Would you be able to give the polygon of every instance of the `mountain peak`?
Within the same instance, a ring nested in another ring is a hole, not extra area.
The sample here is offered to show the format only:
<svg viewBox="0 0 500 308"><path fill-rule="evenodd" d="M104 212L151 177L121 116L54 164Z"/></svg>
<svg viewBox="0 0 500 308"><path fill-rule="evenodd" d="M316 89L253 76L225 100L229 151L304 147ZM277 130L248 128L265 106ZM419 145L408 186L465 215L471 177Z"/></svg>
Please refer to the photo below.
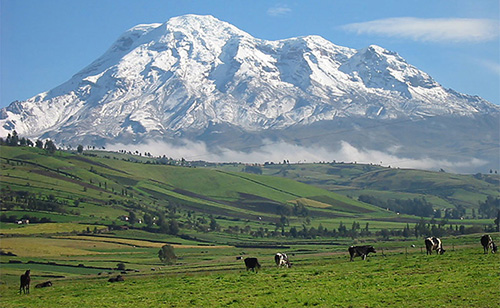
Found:
<svg viewBox="0 0 500 308"><path fill-rule="evenodd" d="M210 15L201 15L189 14L171 18L164 24L169 31L179 31L196 35L208 36L213 35L225 38L232 35L241 36L250 36L249 34L226 22L220 20Z"/></svg>
<svg viewBox="0 0 500 308"><path fill-rule="evenodd" d="M456 114L470 116L500 109L479 98L465 95L443 88L428 75L409 64L398 54L375 45L359 50L338 46L316 35L272 41L258 39L228 23L211 16L185 15L172 18L164 23L145 24L136 26L122 34L106 53L61 86L5 109L0 114L0 135L6 135L14 129L25 136L59 136L62 142L81 136L94 136L105 139L128 138L139 140L149 134L160 136L171 136L185 132L203 131L212 123L223 124L247 131L258 131L310 124L321 121L332 121L338 118L366 118L389 119L427 115Z"/></svg>
<svg viewBox="0 0 500 308"><path fill-rule="evenodd" d="M213 26L222 24L231 25L218 19L211 15L205 15L187 14L182 16L173 17L164 23L171 26L175 26L180 27L184 29L197 28L205 28L205 29L209 26Z"/></svg>

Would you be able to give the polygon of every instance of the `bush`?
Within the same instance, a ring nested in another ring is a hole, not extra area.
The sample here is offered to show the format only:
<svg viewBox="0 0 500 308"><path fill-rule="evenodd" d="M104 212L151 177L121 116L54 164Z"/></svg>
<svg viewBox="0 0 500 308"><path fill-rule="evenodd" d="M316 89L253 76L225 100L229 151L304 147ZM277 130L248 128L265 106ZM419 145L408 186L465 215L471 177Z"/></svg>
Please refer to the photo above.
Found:
<svg viewBox="0 0 500 308"><path fill-rule="evenodd" d="M159 260L166 264L171 264L175 262L177 258L177 257L174 252L174 248L170 245L165 245L159 250L158 254Z"/></svg>
<svg viewBox="0 0 500 308"><path fill-rule="evenodd" d="M126 269L126 265L123 263L118 263L117 265L117 269L123 271Z"/></svg>

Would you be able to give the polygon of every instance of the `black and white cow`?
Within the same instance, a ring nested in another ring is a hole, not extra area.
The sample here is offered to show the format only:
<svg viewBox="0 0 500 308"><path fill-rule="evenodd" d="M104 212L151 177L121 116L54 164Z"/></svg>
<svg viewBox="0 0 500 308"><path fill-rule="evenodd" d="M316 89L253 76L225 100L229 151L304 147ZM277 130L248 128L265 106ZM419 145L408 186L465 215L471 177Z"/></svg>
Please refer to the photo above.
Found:
<svg viewBox="0 0 500 308"><path fill-rule="evenodd" d="M289 268L292 266L290 262L289 261L288 256L284 253L276 253L274 257L275 262L278 268L279 267L285 267Z"/></svg>
<svg viewBox="0 0 500 308"><path fill-rule="evenodd" d="M435 237L429 237L425 239L426 253L427 255L431 255L433 250L436 250L437 253L442 255L445 251L445 249L443 249L441 240L439 238Z"/></svg>
<svg viewBox="0 0 500 308"><path fill-rule="evenodd" d="M257 258L245 258L244 261L246 266L247 272L250 268L253 271L258 272L261 266L259 263Z"/></svg>
<svg viewBox="0 0 500 308"><path fill-rule="evenodd" d="M493 241L490 235L488 235L486 234L481 237L481 243L483 247L485 255L486 254L487 254L489 249L491 249L492 254L497 252L497 247L495 243Z"/></svg>
<svg viewBox="0 0 500 308"><path fill-rule="evenodd" d="M350 246L348 250L350 255L350 261L353 261L353 258L356 256L361 256L362 259L365 260L369 252L370 253L376 253L376 251L373 246L369 245L364 245L362 246Z"/></svg>

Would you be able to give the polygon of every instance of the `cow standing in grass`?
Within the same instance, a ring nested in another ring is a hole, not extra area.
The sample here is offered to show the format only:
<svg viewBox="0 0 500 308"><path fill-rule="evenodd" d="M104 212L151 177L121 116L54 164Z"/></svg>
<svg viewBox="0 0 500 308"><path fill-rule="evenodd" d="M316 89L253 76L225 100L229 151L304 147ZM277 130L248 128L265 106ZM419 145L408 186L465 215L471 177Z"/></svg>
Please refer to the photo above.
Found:
<svg viewBox="0 0 500 308"><path fill-rule="evenodd" d="M257 258L245 258L244 260L246 267L247 271L251 269L253 271L258 272L261 266L259 263Z"/></svg>
<svg viewBox="0 0 500 308"><path fill-rule="evenodd" d="M20 276L20 289L19 293L20 295L23 291L24 293L25 294L29 294L30 280L31 282L30 274L30 270L27 270L24 274Z"/></svg>
<svg viewBox="0 0 500 308"><path fill-rule="evenodd" d="M439 238L435 237L429 237L425 239L426 253L427 255L431 255L433 250L436 250L437 253L441 255L445 252L445 249L443 249L441 240Z"/></svg>
<svg viewBox="0 0 500 308"><path fill-rule="evenodd" d="M289 261L288 256L284 253L276 253L275 257L274 257L277 267L285 267L289 268L292 266L290 262Z"/></svg>
<svg viewBox="0 0 500 308"><path fill-rule="evenodd" d="M353 261L353 258L356 256L361 256L362 260L366 260L368 253L376 253L376 251L373 246L369 245L365 245L361 246L350 246L348 250L350 255L350 261Z"/></svg>
<svg viewBox="0 0 500 308"><path fill-rule="evenodd" d="M483 247L485 255L486 254L488 254L488 250L491 249L492 254L497 252L497 247L495 243L493 241L490 235L488 235L486 234L481 237L481 243Z"/></svg>

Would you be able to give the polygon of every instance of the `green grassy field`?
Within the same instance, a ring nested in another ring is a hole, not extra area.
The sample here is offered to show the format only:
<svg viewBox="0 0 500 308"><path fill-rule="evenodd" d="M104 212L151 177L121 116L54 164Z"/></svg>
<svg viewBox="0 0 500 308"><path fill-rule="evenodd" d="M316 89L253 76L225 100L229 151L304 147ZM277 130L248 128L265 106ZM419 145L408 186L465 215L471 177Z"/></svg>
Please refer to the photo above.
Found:
<svg viewBox="0 0 500 308"><path fill-rule="evenodd" d="M358 258L349 263L346 251L339 252L328 249L311 252L296 251L292 257L293 266L289 269L277 269L273 263L271 250L253 250L250 255L259 257L263 268L257 273L245 271L242 260L235 260L234 255L228 255L234 248L211 249L208 255L193 250L178 254L190 255L179 265L164 267L157 272L124 274L125 282L110 283L106 280L117 275L105 275L89 274L84 278L52 279L53 287L42 289L32 288L30 295L18 295L17 282L2 284L2 307L148 307L156 306L177 307L301 307L305 306L328 307L497 307L500 291L498 287L499 271L499 256L494 254L484 255L476 237L475 244L450 247L444 255L424 255L418 248L396 248L370 255L367 261L362 261ZM38 277L36 268L32 272L34 284L48 280L44 277ZM473 240L455 239L465 243Z"/></svg>

